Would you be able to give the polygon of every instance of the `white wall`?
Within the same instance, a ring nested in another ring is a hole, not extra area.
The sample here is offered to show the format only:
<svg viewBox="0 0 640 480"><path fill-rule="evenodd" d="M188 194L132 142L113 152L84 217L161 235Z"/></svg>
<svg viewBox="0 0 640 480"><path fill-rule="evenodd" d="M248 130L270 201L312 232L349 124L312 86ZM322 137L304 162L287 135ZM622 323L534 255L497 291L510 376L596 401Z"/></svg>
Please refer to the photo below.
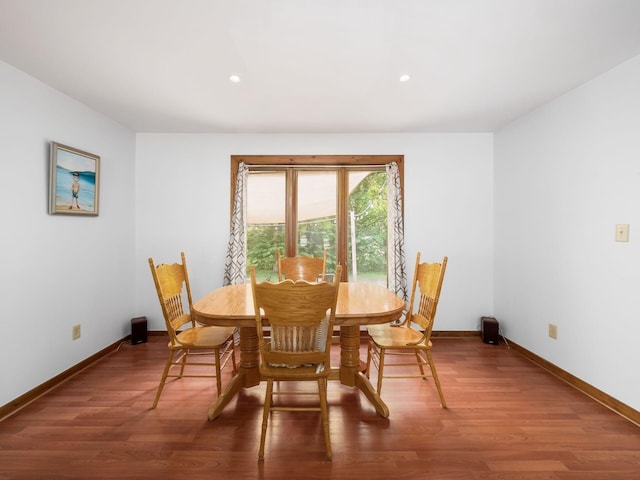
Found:
<svg viewBox="0 0 640 480"><path fill-rule="evenodd" d="M76 364L129 333L134 306L134 167L135 137L133 133L8 65L0 61L0 133L2 176L0 250L3 254L0 282L2 312L0 323L4 338L0 352L0 406L5 404ZM97 218L47 214L49 141L57 141L101 156L100 214ZM75 341L71 340L72 327L81 323L82 337Z"/></svg>
<svg viewBox="0 0 640 480"><path fill-rule="evenodd" d="M640 410L640 376L637 369L640 364L640 301L640 132L640 57L637 57L514 122L495 135L495 312L507 336L526 348L637 410ZM630 224L630 243L615 243L614 238L615 224ZM549 322L558 325L558 340L547 337Z"/></svg>
<svg viewBox="0 0 640 480"><path fill-rule="evenodd" d="M640 409L640 390L636 366L640 364L640 350L636 346L640 325L638 250L640 189L640 60L639 56L505 127L494 136L490 134L280 135L223 135L135 134L112 121L0 61L0 138L3 147L2 230L0 249L6 255L0 274L3 310L0 325L12 341L5 342L0 361L15 368L0 373L0 406L14 399L129 333L129 321L132 316L147 315L150 329L164 329L146 259L151 255L158 261L177 261L181 249L187 253L196 298L222 284L229 220L229 157L233 154L405 154L406 248L410 268L419 249L428 260L450 256L436 330L476 330L480 315L496 314L507 337L636 409ZM49 141L58 141L102 156L99 217L47 215ZM614 227L618 223L630 223L630 243L614 243ZM71 342L71 326L82 324L82 339ZM546 336L549 322L559 325L558 340Z"/></svg>
<svg viewBox="0 0 640 480"><path fill-rule="evenodd" d="M421 251L423 260L434 261L450 256L435 328L439 330L475 330L481 316L493 313L492 233L493 229L493 134L288 135L228 135L138 134L136 157L136 204L138 213L136 227L136 268L137 314L148 316L150 329L165 329L147 262L149 255L158 263L178 261L180 250L185 250L195 299L222 284L229 229L230 201L230 155L259 154L405 154L405 230L409 272L412 276L416 252Z"/></svg>

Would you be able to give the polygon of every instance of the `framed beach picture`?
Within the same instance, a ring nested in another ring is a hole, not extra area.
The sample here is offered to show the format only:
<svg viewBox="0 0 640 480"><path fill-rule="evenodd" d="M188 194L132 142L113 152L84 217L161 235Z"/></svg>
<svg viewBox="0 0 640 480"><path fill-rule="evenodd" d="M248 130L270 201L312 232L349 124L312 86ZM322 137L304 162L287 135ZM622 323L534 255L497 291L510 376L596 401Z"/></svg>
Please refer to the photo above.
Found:
<svg viewBox="0 0 640 480"><path fill-rule="evenodd" d="M64 214L97 216L99 203L99 177L100 157L56 142L52 142L50 150L49 214Z"/></svg>

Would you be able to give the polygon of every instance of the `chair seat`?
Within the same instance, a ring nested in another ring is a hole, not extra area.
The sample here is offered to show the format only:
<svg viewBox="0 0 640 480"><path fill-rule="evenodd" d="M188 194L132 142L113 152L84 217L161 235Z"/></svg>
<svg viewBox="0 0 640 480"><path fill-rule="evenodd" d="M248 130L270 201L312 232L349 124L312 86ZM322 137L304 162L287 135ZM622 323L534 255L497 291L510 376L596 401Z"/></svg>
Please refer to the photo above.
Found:
<svg viewBox="0 0 640 480"><path fill-rule="evenodd" d="M381 328L369 329L369 336L376 344L382 347L391 349L395 348L399 349L404 348L431 348L432 345L430 340L426 343L423 341L417 344L415 343L424 338L424 334L420 331L413 328L401 327L393 327L385 325ZM413 344L408 346L407 344Z"/></svg>
<svg viewBox="0 0 640 480"><path fill-rule="evenodd" d="M224 344L234 332L234 327L202 326L204 327L192 327L184 330L177 334L178 343L173 344L169 341L169 348L183 348L187 346L190 348L215 348Z"/></svg>
<svg viewBox="0 0 640 480"><path fill-rule="evenodd" d="M325 365L322 371L317 372L317 365L291 367L283 366L272 366L261 363L260 368L260 372L262 376L276 379L299 380L313 380L318 378L327 377L330 373L331 369Z"/></svg>

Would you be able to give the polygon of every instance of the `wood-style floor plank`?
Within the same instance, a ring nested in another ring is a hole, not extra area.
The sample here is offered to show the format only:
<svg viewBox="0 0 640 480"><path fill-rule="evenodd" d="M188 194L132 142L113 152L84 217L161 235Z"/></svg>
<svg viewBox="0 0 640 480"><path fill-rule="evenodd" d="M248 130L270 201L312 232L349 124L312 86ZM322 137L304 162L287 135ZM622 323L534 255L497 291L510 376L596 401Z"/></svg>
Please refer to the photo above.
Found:
<svg viewBox="0 0 640 480"><path fill-rule="evenodd" d="M216 396L212 380L188 378L168 382L156 410L150 409L166 356L166 340L159 336L150 336L148 344L125 345L0 423L0 479L172 479L355 479L542 480L637 480L640 476L640 428L553 376L505 346L486 345L477 338L434 338L434 356L449 409L441 409L433 382L416 379L385 379L382 395L390 410L390 418L381 418L365 398L355 390L330 381L328 395L333 461L326 461L319 414L282 412L273 413L266 440L265 462L257 462L264 387L260 386L241 392L214 422L207 421L207 409Z"/></svg>

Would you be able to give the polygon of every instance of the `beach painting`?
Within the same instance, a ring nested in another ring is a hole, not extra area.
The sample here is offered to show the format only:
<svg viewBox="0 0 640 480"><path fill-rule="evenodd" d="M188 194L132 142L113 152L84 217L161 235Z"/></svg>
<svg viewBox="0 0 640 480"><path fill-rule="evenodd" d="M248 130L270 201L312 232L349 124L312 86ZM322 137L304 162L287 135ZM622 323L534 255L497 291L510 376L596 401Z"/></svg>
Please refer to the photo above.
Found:
<svg viewBox="0 0 640 480"><path fill-rule="evenodd" d="M56 142L52 142L50 152L49 214L91 215L98 216L99 172L100 157Z"/></svg>

